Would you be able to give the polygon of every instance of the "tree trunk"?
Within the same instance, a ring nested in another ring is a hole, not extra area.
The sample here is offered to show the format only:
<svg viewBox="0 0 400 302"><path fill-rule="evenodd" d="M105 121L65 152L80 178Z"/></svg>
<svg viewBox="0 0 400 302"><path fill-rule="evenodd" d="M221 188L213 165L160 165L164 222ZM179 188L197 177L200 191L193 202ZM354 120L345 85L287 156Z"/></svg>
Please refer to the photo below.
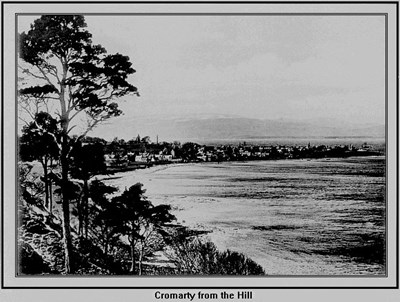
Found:
<svg viewBox="0 0 400 302"><path fill-rule="evenodd" d="M47 161L46 157L45 159L44 157L43 161L41 161L43 169L44 175L45 194L45 200L44 205L47 210L49 207L49 196L48 179Z"/></svg>
<svg viewBox="0 0 400 302"><path fill-rule="evenodd" d="M135 240L132 240L131 245L131 254L132 262L131 266L130 271L131 274L135 274L136 271L135 266L136 263L135 258Z"/></svg>
<svg viewBox="0 0 400 302"><path fill-rule="evenodd" d="M53 195L52 188L52 182L50 179L49 184L49 211L52 215L53 199L53 198L52 193Z"/></svg>
<svg viewBox="0 0 400 302"><path fill-rule="evenodd" d="M70 225L70 211L68 195L68 174L69 166L67 157L68 147L67 135L64 133L62 140L61 160L62 176L62 189L61 187L62 195L63 223L63 235L65 258L65 269L67 274L74 272L72 260L72 241Z"/></svg>
<svg viewBox="0 0 400 302"><path fill-rule="evenodd" d="M140 252L138 264L138 275L142 275L142 265L144 252L144 248L142 245L142 249L141 247Z"/></svg>
<svg viewBox="0 0 400 302"><path fill-rule="evenodd" d="M83 191L84 189L83 196L82 205L85 224L85 239L88 239L89 218L89 211L88 206L89 208L88 200L89 194L88 181L87 179L84 179L84 184Z"/></svg>
<svg viewBox="0 0 400 302"><path fill-rule="evenodd" d="M72 242L70 222L70 209L69 204L70 204L68 192L68 177L69 169L68 156L69 150L68 141L69 113L65 95L66 91L65 79L67 78L68 66L66 58L62 58L61 61L63 70L62 73L62 79L60 85L60 91L59 95L60 99L60 103L61 115L60 119L62 132L61 153L60 157L62 174L61 186L62 198L63 220L63 235L65 258L65 270L67 274L74 272L74 267L72 259Z"/></svg>
<svg viewBox="0 0 400 302"><path fill-rule="evenodd" d="M49 178L49 183L48 181L49 189L49 211L52 215L53 199L52 184L52 180L53 179ZM51 157L50 162L50 166L51 172L53 172L52 170L53 164L53 160Z"/></svg>
<svg viewBox="0 0 400 302"><path fill-rule="evenodd" d="M49 211L52 215L53 202L53 198L52 185L52 181L50 178L49 183Z"/></svg>
<svg viewBox="0 0 400 302"><path fill-rule="evenodd" d="M80 196L77 200L77 204L78 218L78 236L84 235L83 234L83 222L82 199Z"/></svg>
<svg viewBox="0 0 400 302"><path fill-rule="evenodd" d="M108 238L104 239L103 245L103 249L104 255L106 255L107 257L108 251L108 239L106 239Z"/></svg>

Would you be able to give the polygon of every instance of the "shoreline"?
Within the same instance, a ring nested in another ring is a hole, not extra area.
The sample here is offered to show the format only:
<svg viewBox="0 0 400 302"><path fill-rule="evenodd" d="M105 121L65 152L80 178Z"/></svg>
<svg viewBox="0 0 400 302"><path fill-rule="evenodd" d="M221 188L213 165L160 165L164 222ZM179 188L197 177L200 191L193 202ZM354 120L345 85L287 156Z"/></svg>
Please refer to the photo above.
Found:
<svg viewBox="0 0 400 302"><path fill-rule="evenodd" d="M369 159L384 160L385 156L374 156L339 158L320 158L316 159L233 162L225 162L177 163L144 169L129 173L122 172L114 179L104 180L109 184L116 186L121 190L128 186L138 182L143 183L146 190L145 196L155 204L170 204L177 219L177 223L195 230L207 231L203 238L211 240L220 250L229 249L243 253L261 265L269 275L294 274L300 273L305 275L322 274L327 271L332 271L332 275L342 274L349 275L353 273L367 274L369 270L380 276L384 269L380 264L369 264L342 259L340 254L331 254L315 253L309 248L329 248L324 240L332 234L337 234L331 228L341 229L344 241L348 239L346 231L351 230L356 226L360 233L372 231L379 227L362 222L340 222L343 199L331 202L328 197L322 200L308 196L307 190L312 184L285 177L287 170L279 173L281 165L295 167L306 165L310 162L311 166L330 163L347 166L346 160L354 161ZM264 173L269 170L273 174L264 174L266 178L272 177L271 181L264 186L261 181L250 186L266 195L262 198L255 197L248 190L250 183L237 182L229 183L229 179L234 179L243 172ZM311 178L319 183L318 187L325 191L325 177L310 176L305 177L299 174L299 179L307 179ZM370 201L365 198L365 202L348 203L357 212L365 210ZM230 189L242 193L239 195L225 195ZM253 167L263 166L264 172L253 171ZM307 245L308 240L318 240L317 245ZM315 234L315 226L324 231L320 235ZM327 214L330 222L320 218ZM328 174L328 178L334 180L337 176ZM291 189L286 189L285 183L292 184ZM298 196L289 194L293 188ZM305 237L299 242L295 237ZM328 203L339 208L327 207ZM364 178L359 178L360 183L364 183ZM344 173L344 177L352 177ZM210 174L206 172L211 167ZM277 195L282 197L276 200ZM221 192L215 196L215 192ZM368 231L366 227L373 229Z"/></svg>
<svg viewBox="0 0 400 302"><path fill-rule="evenodd" d="M108 170L104 173L98 175L100 176L111 176L115 174L136 171L157 171L167 169L170 167L181 165L195 165L214 164L237 163L264 162L291 161L303 161L324 160L328 161L338 159L365 158L386 158L386 154L378 153L380 154L373 154L369 155L365 154L355 155L351 155L343 157L323 157L301 158L288 158L266 159L252 159L242 160L216 161L200 161L178 162L171 162L152 164L142 164L119 168L115 168L111 170Z"/></svg>

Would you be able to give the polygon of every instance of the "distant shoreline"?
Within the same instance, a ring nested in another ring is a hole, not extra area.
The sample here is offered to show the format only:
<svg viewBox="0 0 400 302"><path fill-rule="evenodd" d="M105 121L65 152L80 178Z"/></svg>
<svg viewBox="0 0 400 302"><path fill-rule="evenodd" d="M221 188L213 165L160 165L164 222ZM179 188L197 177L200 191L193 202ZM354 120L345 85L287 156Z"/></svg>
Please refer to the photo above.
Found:
<svg viewBox="0 0 400 302"><path fill-rule="evenodd" d="M385 154L363 155L339 157L300 158L293 158L271 159L256 159L246 160L224 161L219 162L215 161L211 161L203 162L205 161L179 162L169 162L154 164L141 164L140 167L130 166L119 169L114 169L101 174L102 176L111 175L118 173L120 173L144 170L148 171L155 170L160 170L159 167L163 170L173 166L190 165L190 164L195 165L213 164L236 163L261 162L290 161L297 161L304 160L302 161L321 160L341 159L362 158L374 158L372 157L381 158L385 158Z"/></svg>
<svg viewBox="0 0 400 302"><path fill-rule="evenodd" d="M317 143L323 143L327 142L332 143L362 144L363 142L367 142L375 144L385 144L385 137L351 136L331 136L321 137L317 136L313 137L298 137L276 136L269 137L261 137L231 138L209 139L197 139L189 138L181 139L181 141L186 142L191 142L196 141L201 144L228 144L226 143L235 144L245 141L251 143L272 143L277 142L284 143L290 146L298 145L300 143L310 142Z"/></svg>

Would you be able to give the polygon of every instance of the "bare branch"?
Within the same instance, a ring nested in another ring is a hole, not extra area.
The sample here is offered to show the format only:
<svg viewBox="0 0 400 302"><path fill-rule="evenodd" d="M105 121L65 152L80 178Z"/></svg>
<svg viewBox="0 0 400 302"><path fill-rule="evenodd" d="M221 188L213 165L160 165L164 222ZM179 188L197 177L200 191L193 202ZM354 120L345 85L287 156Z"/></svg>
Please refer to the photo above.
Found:
<svg viewBox="0 0 400 302"><path fill-rule="evenodd" d="M75 125L71 127L67 132L68 135L72 129L73 130L76 126L77 125Z"/></svg>
<svg viewBox="0 0 400 302"><path fill-rule="evenodd" d="M34 119L34 116L37 112L34 113L34 115L31 108L29 104L29 103L25 104L20 104L19 108L24 111L33 119Z"/></svg>
<svg viewBox="0 0 400 302"><path fill-rule="evenodd" d="M56 86L52 83L43 69L44 68L40 66L36 66L42 74L45 79L50 85L55 87Z"/></svg>
<svg viewBox="0 0 400 302"><path fill-rule="evenodd" d="M51 100L58 100L57 98L53 97L44 96L44 97L36 97L20 94L18 97L18 108L29 115L33 120L35 116L35 115L41 111L45 111L50 113L48 101Z"/></svg>
<svg viewBox="0 0 400 302"><path fill-rule="evenodd" d="M19 116L18 115L18 119L22 121L22 123L23 121L25 125L28 126L29 124L29 122L25 120Z"/></svg>
<svg viewBox="0 0 400 302"><path fill-rule="evenodd" d="M78 110L80 111L75 111L70 117L71 122L77 115L83 111L84 110Z"/></svg>
<svg viewBox="0 0 400 302"><path fill-rule="evenodd" d="M34 103L36 108L32 109L32 102L28 102L30 101L25 98L21 97L19 97L19 109L23 110L26 114L27 113L33 120L35 116L39 111L38 112L39 105L37 104L41 101L36 99Z"/></svg>
<svg viewBox="0 0 400 302"><path fill-rule="evenodd" d="M34 73L27 68L24 68L20 66L17 67L22 71L20 72L25 73L35 78L47 81L45 77L44 76L40 76Z"/></svg>
<svg viewBox="0 0 400 302"><path fill-rule="evenodd" d="M71 87L70 86L68 90L69 94L68 110L68 111L72 111L70 110L75 109L76 104L75 104L73 96Z"/></svg>

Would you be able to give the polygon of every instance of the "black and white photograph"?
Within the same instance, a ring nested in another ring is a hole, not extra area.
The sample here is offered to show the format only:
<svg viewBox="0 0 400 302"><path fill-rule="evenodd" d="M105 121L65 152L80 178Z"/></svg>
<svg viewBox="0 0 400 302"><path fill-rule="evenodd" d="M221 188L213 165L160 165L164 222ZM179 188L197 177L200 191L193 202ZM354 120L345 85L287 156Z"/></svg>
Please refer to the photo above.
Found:
<svg viewBox="0 0 400 302"><path fill-rule="evenodd" d="M25 282L69 278L80 281L119 278L128 286L148 284L146 280L184 280L214 283L212 277L228 284L244 279L246 284L283 286L287 277L310 285L318 279L344 284L357 280L357 286L383 284L398 271L395 250L397 236L396 221L397 210L396 195L397 114L395 64L388 68L397 51L393 25L398 17L383 10L395 9L392 4L376 10L373 5L294 6L210 5L119 6L110 10L69 5L65 10L53 5L48 8L32 3L29 12L17 12L12 17L15 52L9 57L16 73L3 80L5 86L13 86L14 99L9 102L13 116L4 116L15 123L9 127L14 160L7 162L14 170L14 200L3 200L13 212L7 219L14 222L14 263L10 264L17 281Z"/></svg>

